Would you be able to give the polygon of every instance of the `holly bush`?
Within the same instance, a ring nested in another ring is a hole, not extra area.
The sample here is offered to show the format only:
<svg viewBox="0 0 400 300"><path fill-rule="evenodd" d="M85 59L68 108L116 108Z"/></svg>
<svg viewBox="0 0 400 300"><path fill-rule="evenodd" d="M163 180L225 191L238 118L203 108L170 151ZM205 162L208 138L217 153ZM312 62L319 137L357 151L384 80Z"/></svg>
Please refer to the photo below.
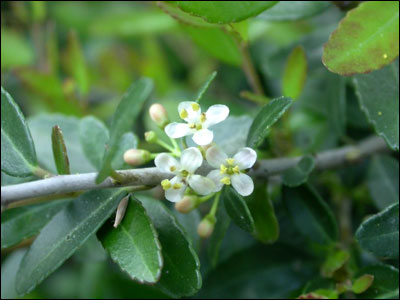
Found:
<svg viewBox="0 0 400 300"><path fill-rule="evenodd" d="M204 298L395 299L399 297L399 1L226 1L90 2L2 1L1 6L1 252L1 298Z"/></svg>

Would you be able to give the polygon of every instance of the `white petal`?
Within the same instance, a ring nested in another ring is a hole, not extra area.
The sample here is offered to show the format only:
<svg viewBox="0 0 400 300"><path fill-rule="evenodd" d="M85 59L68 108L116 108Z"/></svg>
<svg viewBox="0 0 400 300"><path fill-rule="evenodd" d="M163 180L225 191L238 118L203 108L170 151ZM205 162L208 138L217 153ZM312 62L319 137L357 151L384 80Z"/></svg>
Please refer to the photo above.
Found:
<svg viewBox="0 0 400 300"><path fill-rule="evenodd" d="M219 170L214 170L210 172L209 173L207 176L209 178L213 181L215 185L215 189L214 191L216 192L221 190L224 184L221 181L222 178L226 176L222 174L221 174Z"/></svg>
<svg viewBox="0 0 400 300"><path fill-rule="evenodd" d="M192 138L195 143L202 146L207 145L211 143L213 139L213 132L207 129L202 129L196 132L195 132Z"/></svg>
<svg viewBox="0 0 400 300"><path fill-rule="evenodd" d="M174 158L170 155L165 153L160 153L162 154L157 155L154 161L157 168L161 170L163 172L173 173L175 174L180 170L181 166L179 162Z"/></svg>
<svg viewBox="0 0 400 300"><path fill-rule="evenodd" d="M209 178L203 176L197 175L191 175L188 180L189 186L198 194L202 195L206 195L211 193L215 191L216 187L213 181Z"/></svg>
<svg viewBox="0 0 400 300"><path fill-rule="evenodd" d="M185 102L181 102L178 106L178 112L180 116L183 109L188 113L188 115L184 120L190 123L197 123L199 120L201 114L201 110L200 106L199 109L197 111L193 110L193 105L198 106L199 104L195 102L191 101L183 101Z"/></svg>
<svg viewBox="0 0 400 300"><path fill-rule="evenodd" d="M228 117L229 113L229 109L226 105L216 104L218 105L213 105L207 110L206 115L206 127L208 127L221 122L225 120Z"/></svg>
<svg viewBox="0 0 400 300"><path fill-rule="evenodd" d="M192 130L189 128L188 124L175 122L168 124L165 128L165 132L169 137L174 138L178 138L192 134Z"/></svg>
<svg viewBox="0 0 400 300"><path fill-rule="evenodd" d="M256 162L257 156L256 152L252 149L248 147L246 147L241 149L237 152L233 158L234 158L235 162L239 167L240 170L251 168L254 164Z"/></svg>
<svg viewBox="0 0 400 300"><path fill-rule="evenodd" d="M169 188L169 189L165 191L165 198L170 201L173 202L179 202L183 198L185 190L186 190L187 186L185 183L183 183L181 178L177 176L175 176L175 177L171 179L171 184L179 183L183 185L182 186L180 189Z"/></svg>
<svg viewBox="0 0 400 300"><path fill-rule="evenodd" d="M226 162L227 156L221 149L215 146L213 146L206 151L206 159L209 164L213 167L216 168L220 168L221 164L223 164Z"/></svg>
<svg viewBox="0 0 400 300"><path fill-rule="evenodd" d="M203 158L201 153L200 150L195 147L190 147L182 152L181 158L180 162L183 169L189 171L187 172L193 173L200 167L203 161Z"/></svg>
<svg viewBox="0 0 400 300"><path fill-rule="evenodd" d="M247 196L251 194L252 193L254 189L254 185L253 181L250 176L249 176L245 174L241 173L239 174L235 174L231 176L231 183L232 185L239 194L243 196Z"/></svg>

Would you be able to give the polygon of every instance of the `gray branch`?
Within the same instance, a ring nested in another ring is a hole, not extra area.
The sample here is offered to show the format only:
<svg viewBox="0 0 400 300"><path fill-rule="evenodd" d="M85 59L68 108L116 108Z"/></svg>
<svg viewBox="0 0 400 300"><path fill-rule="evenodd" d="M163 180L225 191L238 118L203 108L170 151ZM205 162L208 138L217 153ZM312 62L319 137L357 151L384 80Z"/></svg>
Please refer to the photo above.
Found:
<svg viewBox="0 0 400 300"><path fill-rule="evenodd" d="M117 172L126 179L123 184L117 182L113 179L109 177L99 185L94 182L98 173L91 173L72 175L61 175L41 180L1 187L1 205L4 207L10 204L28 199L53 195L60 195L79 191L126 186L155 186L160 183L162 179L170 179L174 175L160 172L157 168L141 168L143 169L122 170ZM389 151L384 141L378 137L370 137L355 145L347 146L322 152L315 155L316 169L321 170L336 167L348 163L353 163L378 152ZM302 157L296 157L292 158L282 158L262 160L258 161L249 173L250 176L261 178L277 175L296 165ZM202 173L204 174L210 169L202 168Z"/></svg>

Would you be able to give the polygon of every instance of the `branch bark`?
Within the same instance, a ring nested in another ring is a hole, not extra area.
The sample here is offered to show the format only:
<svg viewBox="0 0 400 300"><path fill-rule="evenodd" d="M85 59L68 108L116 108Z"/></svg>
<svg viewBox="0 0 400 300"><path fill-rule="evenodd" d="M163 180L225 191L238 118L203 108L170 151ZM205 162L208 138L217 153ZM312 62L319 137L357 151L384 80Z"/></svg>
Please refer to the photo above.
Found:
<svg viewBox="0 0 400 300"><path fill-rule="evenodd" d="M123 184L117 182L109 177L100 184L96 184L95 179L98 173L91 173L71 175L61 175L41 180L13 185L5 186L1 188L1 203L2 207L32 198L43 197L51 195L55 195L66 194L79 191L127 186L156 186L164 179L170 179L174 176L172 174L160 172L157 168L144 168L140 169L124 170L117 172L126 179ZM336 167L348 163L355 163L373 154L389 150L385 142L380 138L375 136L366 139L355 145L346 146L339 148L325 151L315 155L316 169L321 170ZM277 175L294 166L298 163L301 157L295 157L293 158L282 158L263 160L258 161L248 174L253 177L264 178ZM201 173L205 174L211 169L203 167Z"/></svg>

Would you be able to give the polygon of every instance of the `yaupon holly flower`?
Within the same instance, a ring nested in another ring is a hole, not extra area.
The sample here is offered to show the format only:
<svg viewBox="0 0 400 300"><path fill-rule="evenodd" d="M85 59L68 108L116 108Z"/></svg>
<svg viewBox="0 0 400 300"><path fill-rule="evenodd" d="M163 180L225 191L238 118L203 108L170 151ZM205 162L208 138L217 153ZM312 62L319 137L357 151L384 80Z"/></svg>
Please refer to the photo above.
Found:
<svg viewBox="0 0 400 300"><path fill-rule="evenodd" d="M229 114L229 109L226 105L216 104L218 105L213 105L204 113L201 112L200 106L197 102L184 101L179 104L178 111L181 118L188 123L179 123L175 122L169 124L165 127L165 131L168 136L172 138L178 138L194 134L192 138L195 143L199 145L207 145L211 143L213 139L213 132L208 129L212 125L219 123L225 120Z"/></svg>
<svg viewBox="0 0 400 300"><path fill-rule="evenodd" d="M223 185L228 185L232 184L236 191L243 196L248 196L254 191L254 184L250 176L246 175L241 171L252 167L256 161L257 155L253 149L246 147L241 149L230 159L222 150L215 146L213 146L206 151L206 160L211 166L219 169L209 172L207 177L213 180L216 186L216 192L222 189Z"/></svg>
<svg viewBox="0 0 400 300"><path fill-rule="evenodd" d="M179 162L173 157L171 155L164 153L159 154L155 159L155 164L161 171L176 174L171 180L165 179L160 183L165 191L165 195L166 199L172 202L177 202L182 199L187 188L189 186L198 194L203 195L207 195L215 190L215 183L210 179L203 176L194 174L197 169L203 164L203 158L199 149L192 147L183 151Z"/></svg>

